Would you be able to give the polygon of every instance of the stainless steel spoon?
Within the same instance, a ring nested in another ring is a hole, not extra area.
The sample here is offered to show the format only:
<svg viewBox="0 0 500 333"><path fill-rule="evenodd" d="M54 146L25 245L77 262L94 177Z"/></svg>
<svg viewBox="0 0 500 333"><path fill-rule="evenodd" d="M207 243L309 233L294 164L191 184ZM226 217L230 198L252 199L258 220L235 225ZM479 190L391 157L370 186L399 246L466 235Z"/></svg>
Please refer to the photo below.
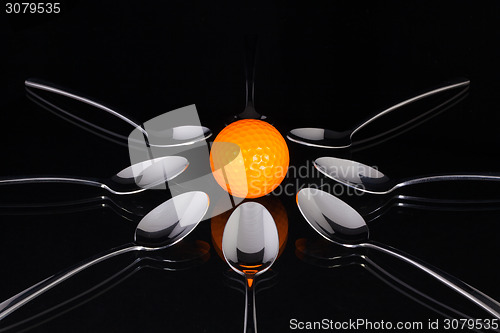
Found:
<svg viewBox="0 0 500 333"><path fill-rule="evenodd" d="M362 129L376 120L390 113L414 102L437 94L446 91L462 87L464 88L469 86L470 80L462 80L457 83L440 87L429 91L401 102L382 111L370 117L359 124L352 129L340 132L321 128L299 128L291 130L287 135L287 138L291 141L304 145L323 148L330 148L334 149L347 148L353 144L352 139L355 134Z"/></svg>
<svg viewBox="0 0 500 333"><path fill-rule="evenodd" d="M90 258L68 269L58 273L40 282L5 301L0 304L0 321L4 318L30 301L71 277L84 270L98 263L125 253L139 251L154 251L164 249L175 244L187 236L201 221L209 206L209 198L204 192L194 191L181 194L161 204L146 215L139 223L135 231L133 243L124 245Z"/></svg>
<svg viewBox="0 0 500 333"><path fill-rule="evenodd" d="M469 174L465 173L429 175L399 180L393 180L388 177L378 170L374 168L355 161L331 157L322 157L314 160L314 165L321 173L334 180L363 192L375 194L387 194L401 187L423 183L443 181L461 181L465 180L484 181L500 181L500 173L481 173Z"/></svg>
<svg viewBox="0 0 500 333"><path fill-rule="evenodd" d="M126 144L130 144L130 138L126 135L119 134L112 130L105 128L83 118L48 101L41 96L35 93L32 89L45 91L72 99L99 109L121 120L141 132L147 140L150 147L175 147L194 144L195 143L209 138L212 134L211 130L206 127L190 125L178 126L171 128L162 129L161 131L146 131L140 122L134 119L130 116L114 110L98 102L69 91L65 89L59 88L52 84L46 83L38 79L27 79L25 83L28 93L34 100L38 104L61 116L66 119L78 121L77 125L91 131L97 130L101 136L104 134L119 140Z"/></svg>
<svg viewBox="0 0 500 333"><path fill-rule="evenodd" d="M181 156L165 156L141 162L128 167L119 172L115 175L108 179L82 178L59 176L18 177L12 177L0 179L0 186L7 185L41 183L68 183L92 186L101 188L118 195L125 195L138 193L158 186L176 177L186 170L189 164L188 160Z"/></svg>
<svg viewBox="0 0 500 333"><path fill-rule="evenodd" d="M257 332L257 325L255 305L255 296L254 281L257 276L268 270L277 258L279 251L279 237L275 222L267 209L260 204L253 202L249 202L239 205L231 215L225 227L222 242L222 248L224 257L231 268L236 272L246 278L246 292L244 332L249 333L253 333Z"/></svg>
<svg viewBox="0 0 500 333"><path fill-rule="evenodd" d="M369 233L367 224L359 213L340 199L326 192L312 188L304 188L297 193L297 205L302 214L311 227L323 237L333 243L348 248L363 248L375 250L390 255L419 269L476 304L500 320L500 303L483 293L449 274L397 249L368 240Z"/></svg>

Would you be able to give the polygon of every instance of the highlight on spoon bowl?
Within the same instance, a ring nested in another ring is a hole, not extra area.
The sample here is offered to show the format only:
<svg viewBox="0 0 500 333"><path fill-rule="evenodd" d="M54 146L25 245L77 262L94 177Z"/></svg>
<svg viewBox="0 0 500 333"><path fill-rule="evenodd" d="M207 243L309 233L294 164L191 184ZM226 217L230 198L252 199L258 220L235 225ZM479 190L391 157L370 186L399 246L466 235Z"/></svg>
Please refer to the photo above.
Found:
<svg viewBox="0 0 500 333"><path fill-rule="evenodd" d="M351 144L349 136L350 132L338 132L327 129L319 128L296 128L298 129L293 129L287 134L287 138L291 141L297 143L308 146L322 148L348 148ZM335 146L332 147L331 142L335 142Z"/></svg>
<svg viewBox="0 0 500 333"><path fill-rule="evenodd" d="M332 157L321 157L316 159L313 163L317 170L327 177L345 185L355 188L364 192L370 193L385 192L391 188L392 186L390 179L377 169L361 163L354 161Z"/></svg>
<svg viewBox="0 0 500 333"><path fill-rule="evenodd" d="M184 146L187 145L191 145L200 141L205 140L211 137L213 133L209 128L203 126L189 125L184 125L157 131L151 130L148 131L148 135L153 142L152 145L155 147L163 147L163 148ZM155 143L155 138L158 143Z"/></svg>
<svg viewBox="0 0 500 333"><path fill-rule="evenodd" d="M329 193L315 188L304 188L298 192L296 198L298 207L301 213L312 228L328 241L336 240L338 235L343 242L351 243L354 241L364 240L368 238L369 234L368 228L366 223L362 216L354 209L340 199Z"/></svg>
<svg viewBox="0 0 500 333"><path fill-rule="evenodd" d="M198 191L186 192L176 196L160 205L151 211L141 220L136 229L134 237L134 242L140 245L153 248L160 247L167 245L170 246L175 244L183 239L194 230L205 214L208 209L209 203L209 198L206 193Z"/></svg>
<svg viewBox="0 0 500 333"><path fill-rule="evenodd" d="M114 179L116 181L120 181L133 180L140 188L147 189L151 189L159 185L164 185L165 182L175 178L185 171L189 167L189 162L185 157L179 156L164 156L138 163L135 164L119 172Z"/></svg>

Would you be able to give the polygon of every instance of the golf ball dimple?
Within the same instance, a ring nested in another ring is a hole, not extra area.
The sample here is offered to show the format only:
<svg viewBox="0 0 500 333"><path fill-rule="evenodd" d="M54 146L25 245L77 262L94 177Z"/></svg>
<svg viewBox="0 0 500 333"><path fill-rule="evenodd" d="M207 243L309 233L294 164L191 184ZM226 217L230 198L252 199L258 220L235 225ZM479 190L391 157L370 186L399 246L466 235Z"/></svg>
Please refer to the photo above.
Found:
<svg viewBox="0 0 500 333"><path fill-rule="evenodd" d="M219 185L233 196L245 198L255 198L263 196L273 191L282 181L286 175L289 163L289 152L285 141L277 129L268 123L260 120L247 119L234 122L223 129L215 138L210 155L210 161L213 174ZM239 147L238 151L222 143L231 143L233 147Z"/></svg>

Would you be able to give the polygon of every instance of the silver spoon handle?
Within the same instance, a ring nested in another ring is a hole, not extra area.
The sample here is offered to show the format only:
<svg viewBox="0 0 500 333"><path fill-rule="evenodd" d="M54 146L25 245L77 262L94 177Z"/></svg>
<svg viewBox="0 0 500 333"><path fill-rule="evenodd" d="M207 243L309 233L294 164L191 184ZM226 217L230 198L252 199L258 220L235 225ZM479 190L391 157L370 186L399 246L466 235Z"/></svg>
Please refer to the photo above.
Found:
<svg viewBox="0 0 500 333"><path fill-rule="evenodd" d="M0 320L2 320L10 314L42 294L64 281L82 271L98 263L127 252L143 250L144 248L140 246L128 244L90 258L81 262L75 266L60 272L44 280L8 299L1 303L0 304Z"/></svg>
<svg viewBox="0 0 500 333"><path fill-rule="evenodd" d="M500 320L500 303L492 298L457 278L427 263L404 252L388 246L372 242L359 244L362 247L372 249L388 254L397 258L416 267L455 291L473 302Z"/></svg>
<svg viewBox="0 0 500 333"><path fill-rule="evenodd" d="M470 82L469 80L465 80L454 84L445 86L429 91L406 100L399 103L386 109L379 113L366 120L360 124L351 132L350 137L352 138L353 135L360 130L377 119L385 115L406 105L410 104L419 100L439 93L445 91L450 90L455 88L468 86Z"/></svg>
<svg viewBox="0 0 500 333"><path fill-rule="evenodd" d="M405 180L394 186L394 188L397 188L410 185L423 183L443 181L460 181L464 180L481 181L500 181L500 175L491 173L486 173L482 174L448 174L427 176Z"/></svg>
<svg viewBox="0 0 500 333"><path fill-rule="evenodd" d="M257 333L257 323L255 303L255 288L254 286L255 280L250 286L248 281L246 281L245 286L245 314L244 333Z"/></svg>
<svg viewBox="0 0 500 333"><path fill-rule="evenodd" d="M34 79L27 79L25 82L25 86L31 88L47 91L55 94L67 97L86 104L102 110L118 118L134 127L138 129L147 137L147 133L137 121L130 119L130 117L124 115L104 105L90 99L53 86L48 84L42 83L38 80Z"/></svg>

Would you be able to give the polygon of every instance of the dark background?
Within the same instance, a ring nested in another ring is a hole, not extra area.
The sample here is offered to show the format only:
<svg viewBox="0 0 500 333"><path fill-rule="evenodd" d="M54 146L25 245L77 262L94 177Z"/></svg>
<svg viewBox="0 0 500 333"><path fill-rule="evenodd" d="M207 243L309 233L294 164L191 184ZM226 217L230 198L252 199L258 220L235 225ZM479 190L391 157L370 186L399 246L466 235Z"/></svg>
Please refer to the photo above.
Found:
<svg viewBox="0 0 500 333"><path fill-rule="evenodd" d="M182 2L62 2L60 14L5 14L1 16L4 67L1 106L2 176L50 174L108 177L130 164L127 148L93 135L43 110L25 97L24 80L34 76L94 98L141 121L186 105L196 104L202 124L219 133L226 118L242 111L245 103L243 55L245 35L258 35L259 41L256 75L256 111L269 116L282 135L296 127L322 127L344 131L373 113L427 89L456 78L468 78L471 82L468 98L415 129L382 144L362 150L326 150L304 147L288 141L292 166L302 166L320 156L340 156L377 166L386 174L396 178L435 172L499 171L498 92L500 85L500 5L496 2L405 2L255 3L220 5L211 2L200 6ZM212 248L210 260L200 267L178 273L144 268L101 295L56 318L42 323L50 314L5 331L62 332L214 332L242 330L244 295L230 288L223 275L229 268ZM340 321L361 318L377 321L423 321L444 317L387 286L359 264L329 269L302 262L295 254L296 239L319 240L300 215L293 196L280 195L280 199L288 214L288 245L273 267L277 283L257 295L257 315L261 332L287 332L290 318L309 321L327 318ZM464 182L449 186L418 186L413 192L435 198L494 199L490 205L470 205L463 211L393 208L371 225L371 238L415 255L478 288L495 299L500 299L498 262L500 205L498 186ZM78 213L52 214L2 213L0 264L2 271L0 299L5 299L50 275L96 253L132 240L134 225L105 208ZM488 318L486 314L422 274L384 258L380 259L395 275L442 302L476 318ZM93 285L113 272L113 267L100 267L10 316L0 327L1 331ZM2 188L2 202L47 199L99 193L72 187L31 186L22 188ZM210 224L207 220L189 237L211 243ZM358 207L391 199L368 196L356 200ZM318 183L323 180L315 174L299 183ZM328 252L346 254L336 246L322 245Z"/></svg>

